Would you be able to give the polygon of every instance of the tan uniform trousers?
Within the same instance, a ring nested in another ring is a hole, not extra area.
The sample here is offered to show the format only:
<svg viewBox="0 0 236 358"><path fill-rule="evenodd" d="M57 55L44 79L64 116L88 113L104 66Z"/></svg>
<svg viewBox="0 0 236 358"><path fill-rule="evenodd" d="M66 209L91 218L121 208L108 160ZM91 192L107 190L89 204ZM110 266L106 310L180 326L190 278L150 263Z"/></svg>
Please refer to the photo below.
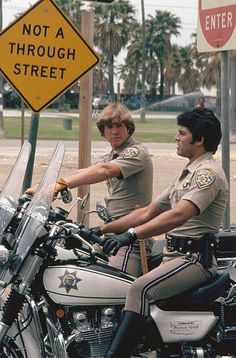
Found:
<svg viewBox="0 0 236 358"><path fill-rule="evenodd" d="M170 257L165 256L161 265L144 275L136 279L130 286L126 299L125 310L132 311L145 316L149 316L149 304L154 301L173 296L199 285L205 282L216 274L216 261L214 258L214 263L212 267L208 269L204 269L199 261L199 255L193 253L191 257L184 256Z"/></svg>
<svg viewBox="0 0 236 358"><path fill-rule="evenodd" d="M109 261L108 265L119 269L135 277L138 277L142 275L142 266L140 248L139 244L135 244L127 247L122 247L114 257L111 253L111 255L109 255ZM149 256L150 256L153 239L151 238L146 240L146 250L147 260Z"/></svg>
<svg viewBox="0 0 236 358"><path fill-rule="evenodd" d="M142 275L142 266L140 248L139 244L133 244L135 245L126 246L121 248L115 256L114 257L111 253L109 256L109 260L108 265L123 271L126 273L135 277L138 277ZM146 252L147 260L150 255L153 243L153 239L151 238L146 240ZM93 246L96 252L102 252L102 248L97 244L96 244Z"/></svg>

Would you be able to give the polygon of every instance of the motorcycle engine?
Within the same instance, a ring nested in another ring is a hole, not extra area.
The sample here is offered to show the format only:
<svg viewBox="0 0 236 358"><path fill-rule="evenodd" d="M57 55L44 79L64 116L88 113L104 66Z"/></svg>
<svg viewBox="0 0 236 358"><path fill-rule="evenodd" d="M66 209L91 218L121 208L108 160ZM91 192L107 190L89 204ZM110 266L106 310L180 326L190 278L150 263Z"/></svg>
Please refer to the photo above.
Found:
<svg viewBox="0 0 236 358"><path fill-rule="evenodd" d="M71 357L75 354L84 356L82 357L97 358L102 358L105 354L113 336L117 328L117 308L113 306L101 307L97 307L86 307L83 309L78 311L74 310L71 318L74 327L72 333L75 338L71 345L68 349L69 356Z"/></svg>

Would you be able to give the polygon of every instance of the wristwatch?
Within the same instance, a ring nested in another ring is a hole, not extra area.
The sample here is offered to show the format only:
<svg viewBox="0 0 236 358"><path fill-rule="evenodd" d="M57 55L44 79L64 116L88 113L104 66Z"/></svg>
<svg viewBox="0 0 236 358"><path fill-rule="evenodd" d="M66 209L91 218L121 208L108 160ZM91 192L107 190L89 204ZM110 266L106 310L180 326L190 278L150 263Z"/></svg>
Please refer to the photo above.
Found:
<svg viewBox="0 0 236 358"><path fill-rule="evenodd" d="M134 228L129 228L127 231L128 233L129 231L130 235L131 233L134 239L134 240L138 240L137 239L136 229Z"/></svg>

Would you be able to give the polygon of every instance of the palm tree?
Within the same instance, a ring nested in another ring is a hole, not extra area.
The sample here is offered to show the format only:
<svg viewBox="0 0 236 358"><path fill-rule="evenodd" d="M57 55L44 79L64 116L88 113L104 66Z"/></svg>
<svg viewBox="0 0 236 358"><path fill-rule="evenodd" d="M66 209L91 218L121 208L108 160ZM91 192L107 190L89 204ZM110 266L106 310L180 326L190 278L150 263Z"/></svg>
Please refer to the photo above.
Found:
<svg viewBox="0 0 236 358"><path fill-rule="evenodd" d="M149 92L154 102L156 99L157 93L157 89L159 73L159 63L157 59L153 56L150 56L147 64L146 75L146 80L147 84L149 87Z"/></svg>
<svg viewBox="0 0 236 358"><path fill-rule="evenodd" d="M216 90L216 113L219 117L221 113L221 75L220 77L221 69L221 57L220 52L208 52L200 53L197 51L197 47L196 34L192 34L195 39L192 49L192 57L194 62L196 66L199 70L200 76L199 75L201 87L205 87L206 89L210 89L215 86Z"/></svg>
<svg viewBox="0 0 236 358"><path fill-rule="evenodd" d="M199 71L197 69L194 65L194 63L192 53L192 47L190 44L189 46L183 47L179 49L181 57L181 60L182 72L179 79L178 83L179 89L183 91L184 94L190 93L192 92L199 91L201 86L200 75Z"/></svg>
<svg viewBox="0 0 236 358"><path fill-rule="evenodd" d="M81 22L81 14L82 0L56 0L56 1L65 14L69 17L78 28L80 28Z"/></svg>
<svg viewBox="0 0 236 358"><path fill-rule="evenodd" d="M117 68L117 74L119 75L119 79L122 80L123 84L123 93L126 94L136 94L139 80L138 82L138 77L139 67L135 63L130 61L129 57L125 57L125 64L119 65Z"/></svg>
<svg viewBox="0 0 236 358"><path fill-rule="evenodd" d="M94 68L93 73L93 89L95 93L108 93L108 80L107 63L105 59L104 59L102 55L100 55L100 58L101 60L98 65Z"/></svg>
<svg viewBox="0 0 236 358"><path fill-rule="evenodd" d="M176 85L177 84L181 74L182 64L180 51L178 46L173 44L172 49L170 55L166 62L165 81L165 94L168 94L175 95Z"/></svg>
<svg viewBox="0 0 236 358"><path fill-rule="evenodd" d="M141 25L137 22L135 27L134 27L132 32L130 32L130 43L127 47L127 54L125 60L125 64L118 67L119 69L118 73L120 73L120 77L124 82L125 93L137 93L138 84L140 68L140 59L142 55L142 42L140 36L141 29Z"/></svg>
<svg viewBox="0 0 236 358"><path fill-rule="evenodd" d="M117 2L113 3L110 5L94 5L95 9L95 43L101 50L108 64L109 82L109 90L111 99L114 100L114 66L115 58L126 45L129 41L130 35L130 31L132 30L134 22L136 23L134 18L135 12L134 7L130 4L128 0L120 0Z"/></svg>
<svg viewBox="0 0 236 358"><path fill-rule="evenodd" d="M165 68L169 55L171 51L171 36L173 35L177 36L180 34L179 29L181 28L180 24L181 20L179 18L167 11L156 10L155 16L149 15L147 21L147 51L149 56L157 58L159 63L160 73L160 99L162 99L164 94L164 86Z"/></svg>

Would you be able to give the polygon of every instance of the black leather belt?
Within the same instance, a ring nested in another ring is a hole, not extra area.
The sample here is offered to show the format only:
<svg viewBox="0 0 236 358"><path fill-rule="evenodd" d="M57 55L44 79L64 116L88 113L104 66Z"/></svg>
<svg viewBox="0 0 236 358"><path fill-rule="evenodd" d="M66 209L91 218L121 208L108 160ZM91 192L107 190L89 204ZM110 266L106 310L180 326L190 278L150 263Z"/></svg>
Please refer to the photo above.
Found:
<svg viewBox="0 0 236 358"><path fill-rule="evenodd" d="M213 260L213 256L217 254L218 244L218 238L214 234L210 233L211 234L204 234L201 239L194 239L187 237L181 237L169 235L166 235L166 241L167 239L166 247L168 252L178 251L184 254L189 254L197 252L200 253L200 261L204 268L208 268L212 266Z"/></svg>
<svg viewBox="0 0 236 358"><path fill-rule="evenodd" d="M166 235L166 247L168 252L172 252L177 251L185 254L188 253L195 252L199 252L203 251L205 246L205 242L204 240L194 239L187 237L181 237L169 235Z"/></svg>

